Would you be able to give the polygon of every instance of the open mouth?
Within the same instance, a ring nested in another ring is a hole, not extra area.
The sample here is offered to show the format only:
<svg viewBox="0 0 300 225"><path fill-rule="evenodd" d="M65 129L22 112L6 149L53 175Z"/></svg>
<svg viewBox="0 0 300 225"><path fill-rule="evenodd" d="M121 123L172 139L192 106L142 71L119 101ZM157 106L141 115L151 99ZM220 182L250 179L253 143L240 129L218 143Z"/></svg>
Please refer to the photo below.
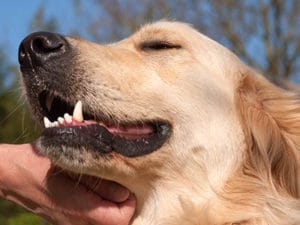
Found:
<svg viewBox="0 0 300 225"><path fill-rule="evenodd" d="M135 157L148 154L160 148L167 140L171 133L171 127L169 123L163 120L148 120L141 122L121 122L117 124L107 120L99 120L100 116L94 116L82 110L83 106L81 101L77 101L76 105L72 105L63 99L48 91L44 91L39 94L39 102L43 111L45 128L42 134L43 145L46 147L66 146L76 148L84 147L102 153L116 152L127 157Z"/></svg>

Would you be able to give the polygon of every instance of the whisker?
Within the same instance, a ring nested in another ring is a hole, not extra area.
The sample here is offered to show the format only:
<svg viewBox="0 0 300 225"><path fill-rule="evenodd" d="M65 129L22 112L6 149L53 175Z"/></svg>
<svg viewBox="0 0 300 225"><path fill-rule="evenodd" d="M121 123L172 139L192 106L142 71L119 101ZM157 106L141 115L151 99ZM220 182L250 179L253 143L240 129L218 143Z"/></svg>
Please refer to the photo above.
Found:
<svg viewBox="0 0 300 225"><path fill-rule="evenodd" d="M80 175L77 177L77 180L74 186L75 188L79 186L83 176L83 174L82 171L80 171L80 173L78 175ZM81 169L80 169L81 170Z"/></svg>
<svg viewBox="0 0 300 225"><path fill-rule="evenodd" d="M25 105L23 104L25 103L18 105L8 114L0 121L0 125L1 125L9 119L12 115L18 111L21 107L21 106Z"/></svg>
<svg viewBox="0 0 300 225"><path fill-rule="evenodd" d="M101 177L97 177L95 183L92 187L93 192L94 191L98 188L99 188L103 180Z"/></svg>
<svg viewBox="0 0 300 225"><path fill-rule="evenodd" d="M17 136L13 142L15 144L19 142L17 141L24 139L27 135L28 137L28 133L26 136L26 132L27 132L24 128L21 133Z"/></svg>

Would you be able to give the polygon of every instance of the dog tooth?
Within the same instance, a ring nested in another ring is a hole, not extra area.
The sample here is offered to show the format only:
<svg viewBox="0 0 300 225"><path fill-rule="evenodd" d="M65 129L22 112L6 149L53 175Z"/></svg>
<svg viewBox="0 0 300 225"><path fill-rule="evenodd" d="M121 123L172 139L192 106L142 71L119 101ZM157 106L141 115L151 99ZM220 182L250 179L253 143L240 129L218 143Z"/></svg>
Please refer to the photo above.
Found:
<svg viewBox="0 0 300 225"><path fill-rule="evenodd" d="M68 123L72 123L72 116L71 116L67 113L65 113L64 116L65 121Z"/></svg>
<svg viewBox="0 0 300 225"><path fill-rule="evenodd" d="M46 101L46 106L49 111L50 111L51 107L54 97L54 95L53 94L49 94L48 96L47 94Z"/></svg>
<svg viewBox="0 0 300 225"><path fill-rule="evenodd" d="M56 124L58 127L58 123L59 122L55 121L51 123L51 127L56 127Z"/></svg>
<svg viewBox="0 0 300 225"><path fill-rule="evenodd" d="M73 112L73 118L75 119L79 122L83 122L84 118L83 120L82 106L82 102L80 101L78 101L75 106Z"/></svg>
<svg viewBox="0 0 300 225"><path fill-rule="evenodd" d="M58 117L58 119L57 119L60 124L63 124L64 122L64 118L62 117Z"/></svg>
<svg viewBox="0 0 300 225"><path fill-rule="evenodd" d="M45 128L49 128L51 125L51 124L50 120L46 117L43 118Z"/></svg>

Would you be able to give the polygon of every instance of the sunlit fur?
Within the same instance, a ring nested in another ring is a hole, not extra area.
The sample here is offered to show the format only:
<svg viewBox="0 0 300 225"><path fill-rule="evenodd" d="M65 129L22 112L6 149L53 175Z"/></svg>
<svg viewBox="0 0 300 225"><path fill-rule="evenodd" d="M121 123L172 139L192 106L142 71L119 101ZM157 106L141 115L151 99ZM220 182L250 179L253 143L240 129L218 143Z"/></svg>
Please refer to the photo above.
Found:
<svg viewBox="0 0 300 225"><path fill-rule="evenodd" d="M137 209L131 224L138 225L258 225L300 225L299 174L300 120L300 104L295 95L276 87L244 64L232 53L224 47L198 32L187 24L163 21L144 26L132 36L117 43L101 45L70 37L67 38L77 53L72 74L83 85L73 93L77 100L83 100L84 109L88 109L96 115L100 112L110 116L116 122L161 119L169 121L173 128L172 136L162 148L146 156L134 158L127 158L114 153L110 159L95 157L87 150L81 154L85 159L79 163L62 155L57 162L61 167L113 180L125 186L135 194L137 199ZM144 50L140 48L142 42L160 39L183 47L179 48L160 50Z"/></svg>

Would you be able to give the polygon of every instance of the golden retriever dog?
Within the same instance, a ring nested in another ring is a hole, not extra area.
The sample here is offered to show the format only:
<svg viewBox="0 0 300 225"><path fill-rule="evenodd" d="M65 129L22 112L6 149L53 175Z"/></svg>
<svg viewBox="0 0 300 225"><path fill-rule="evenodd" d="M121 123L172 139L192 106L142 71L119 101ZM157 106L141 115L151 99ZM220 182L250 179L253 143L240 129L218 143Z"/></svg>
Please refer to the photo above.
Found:
<svg viewBox="0 0 300 225"><path fill-rule="evenodd" d="M96 44L77 38L42 32L30 34L20 45L19 58L26 94L36 119L45 123L45 128L36 144L39 152L48 157L57 165L65 170L114 181L126 187L137 197L137 209L131 224L138 225L292 225L300 224L299 178L300 136L300 103L295 95L275 86L243 63L229 50L198 32L189 25L177 22L160 21L143 27L131 36L119 42L105 45Z"/></svg>

